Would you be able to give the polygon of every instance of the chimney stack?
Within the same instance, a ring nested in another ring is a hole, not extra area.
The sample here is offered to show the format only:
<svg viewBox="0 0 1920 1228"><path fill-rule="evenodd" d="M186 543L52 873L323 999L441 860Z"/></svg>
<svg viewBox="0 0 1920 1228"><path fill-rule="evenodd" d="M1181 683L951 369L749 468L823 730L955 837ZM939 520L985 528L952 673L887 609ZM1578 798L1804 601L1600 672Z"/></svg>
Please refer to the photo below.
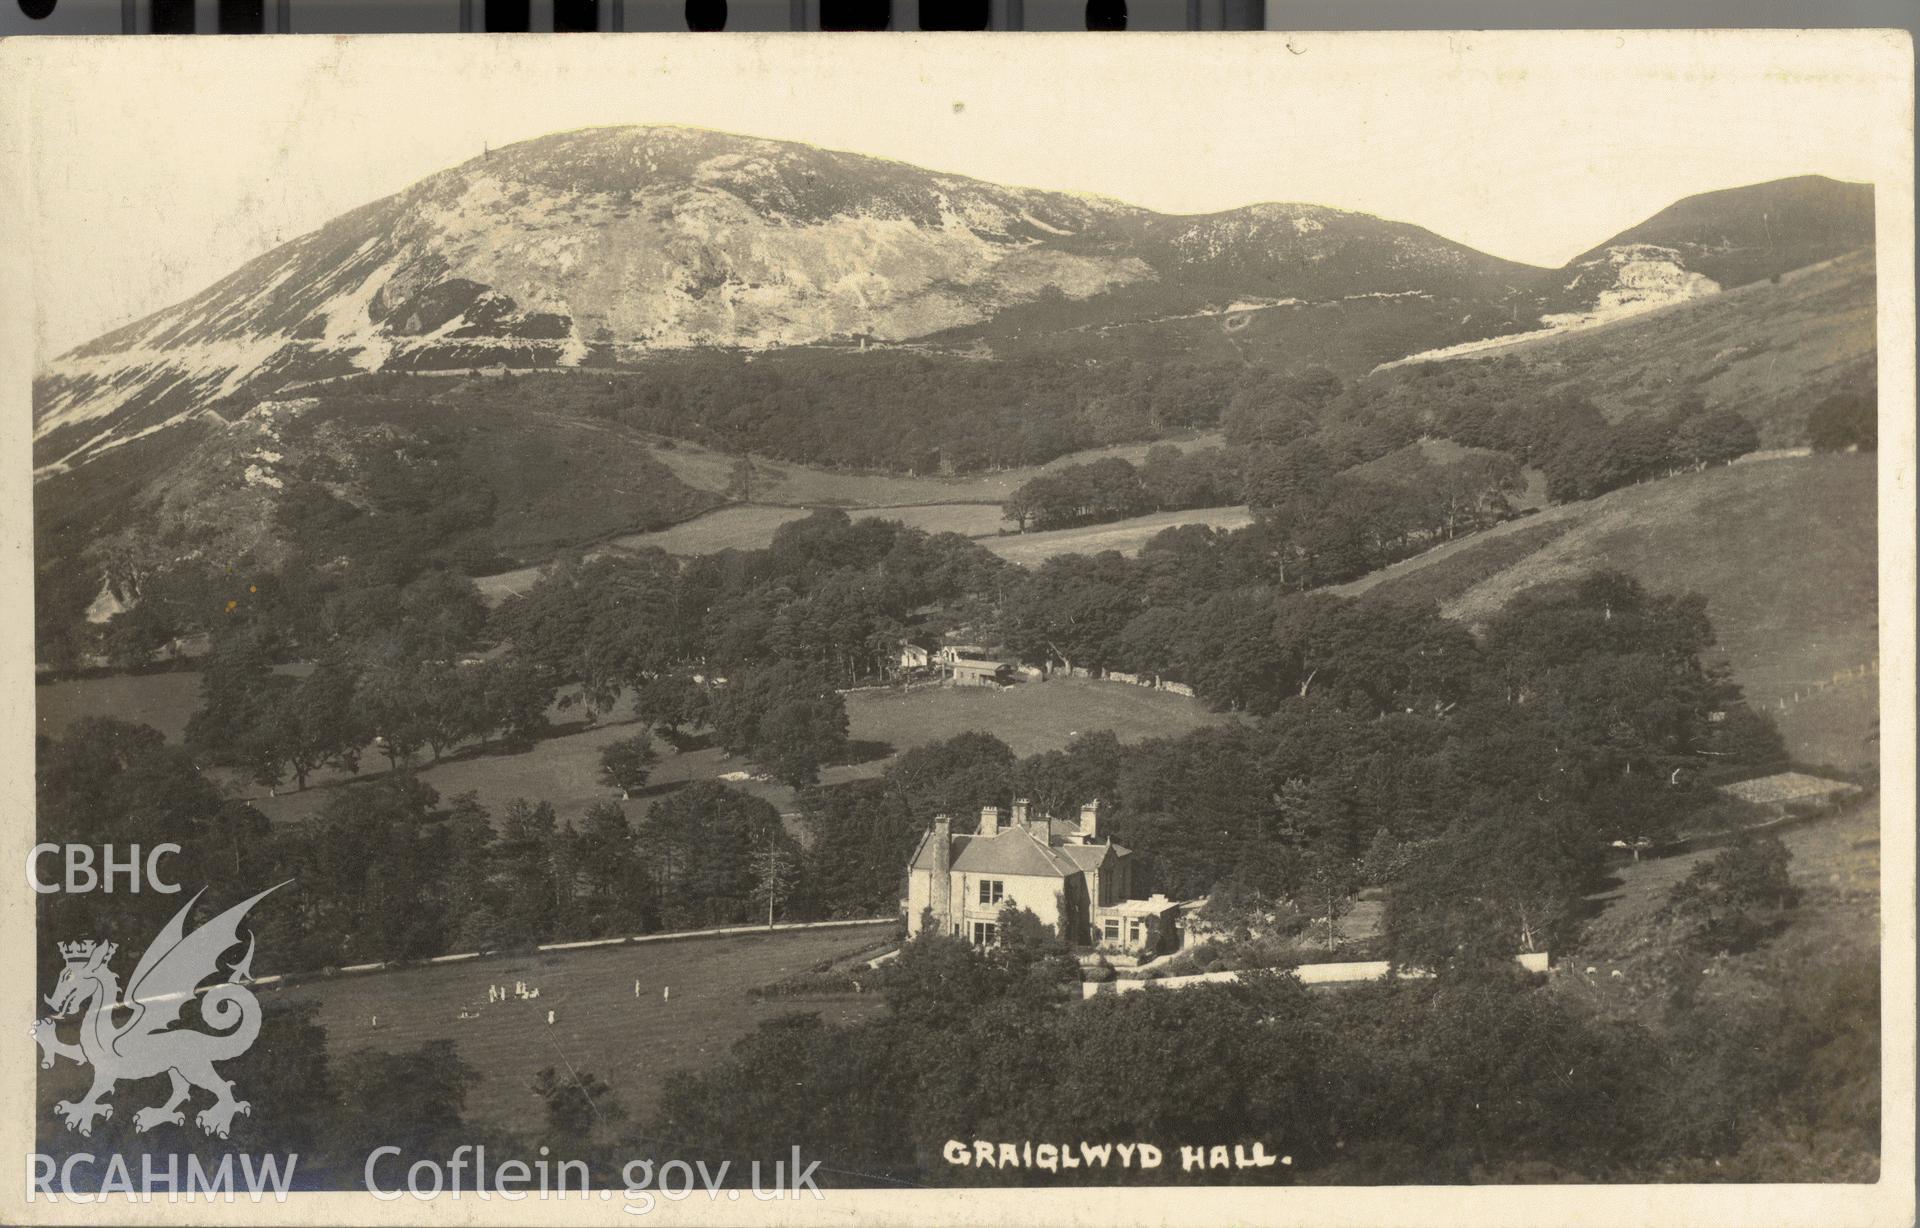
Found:
<svg viewBox="0 0 1920 1228"><path fill-rule="evenodd" d="M932 838L934 849L932 878L930 896L932 913L941 933L951 932L952 925L951 876L951 818L941 813L934 818Z"/></svg>
<svg viewBox="0 0 1920 1228"><path fill-rule="evenodd" d="M995 837L1000 831L1001 809L996 805L988 805L981 808L978 833L985 837Z"/></svg>
<svg viewBox="0 0 1920 1228"><path fill-rule="evenodd" d="M1092 840L1098 837L1100 803L1097 798L1081 806L1079 825L1080 834L1087 840Z"/></svg>
<svg viewBox="0 0 1920 1228"><path fill-rule="evenodd" d="M1026 797L1014 798L1012 806L1012 823L1016 825L1025 825L1029 820L1029 801Z"/></svg>

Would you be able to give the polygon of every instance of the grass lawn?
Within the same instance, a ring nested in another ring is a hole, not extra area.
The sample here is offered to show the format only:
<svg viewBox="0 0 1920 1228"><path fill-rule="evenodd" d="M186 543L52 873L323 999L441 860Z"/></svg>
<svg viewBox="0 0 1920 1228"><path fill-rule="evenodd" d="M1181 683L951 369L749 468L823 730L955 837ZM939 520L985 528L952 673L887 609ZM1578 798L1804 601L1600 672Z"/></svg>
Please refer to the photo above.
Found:
<svg viewBox="0 0 1920 1228"><path fill-rule="evenodd" d="M334 1054L365 1047L398 1052L432 1039L450 1039L483 1077L467 1101L467 1117L510 1127L540 1118L530 1081L544 1066L595 1074L606 1081L635 1118L652 1113L666 1072L710 1063L759 1022L789 1010L817 1011L831 1022L847 1022L882 1007L878 996L752 1001L746 991L873 945L891 930L874 926L693 939L483 960L310 982L280 991L285 997L317 1000ZM517 980L541 991L538 1000L488 1003L489 983L511 990Z"/></svg>
<svg viewBox="0 0 1920 1228"><path fill-rule="evenodd" d="M980 687L930 688L905 692L889 690L861 691L847 696L851 738L890 742L899 751L973 730L989 731L1022 756L1065 747L1074 735L1109 729L1124 743L1157 736L1175 736L1227 719L1194 699L1122 683L1066 678L1058 678L1001 689Z"/></svg>

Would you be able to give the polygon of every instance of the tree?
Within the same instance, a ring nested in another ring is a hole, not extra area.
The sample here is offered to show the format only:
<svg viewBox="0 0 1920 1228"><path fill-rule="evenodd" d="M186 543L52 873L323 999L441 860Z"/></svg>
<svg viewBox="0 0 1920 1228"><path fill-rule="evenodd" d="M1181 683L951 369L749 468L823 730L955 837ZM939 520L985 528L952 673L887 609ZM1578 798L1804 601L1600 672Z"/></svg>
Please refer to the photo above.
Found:
<svg viewBox="0 0 1920 1228"><path fill-rule="evenodd" d="M652 895L636 837L623 808L617 802L601 801L587 807L574 849L584 890L582 922L588 931L596 935L630 934L653 926Z"/></svg>
<svg viewBox="0 0 1920 1228"><path fill-rule="evenodd" d="M1698 468L1727 463L1758 448L1760 440L1757 428L1743 416L1730 410L1718 410L1691 416L1677 426L1672 434L1673 458L1678 463Z"/></svg>
<svg viewBox="0 0 1920 1228"><path fill-rule="evenodd" d="M504 877L503 937L516 945L543 942L553 934L559 912L555 857L559 832L553 809L547 802L534 804L522 798L509 801L502 817L494 859L507 870Z"/></svg>
<svg viewBox="0 0 1920 1228"><path fill-rule="evenodd" d="M1339 918L1351 910L1354 868L1350 860L1333 853L1322 853L1309 857L1299 894L1317 925L1325 925L1326 948L1330 953L1336 950L1339 942Z"/></svg>
<svg viewBox="0 0 1920 1228"><path fill-rule="evenodd" d="M334 1063L334 1080L339 1092L339 1103L348 1110L337 1117L331 1152L360 1158L383 1144L396 1146L409 1156L445 1156L471 1136L463 1113L468 1093L481 1082L480 1071L460 1058L452 1040L430 1040L404 1053L387 1053L371 1049L356 1049ZM367 1112L369 1105L383 1106L379 1113Z"/></svg>
<svg viewBox="0 0 1920 1228"><path fill-rule="evenodd" d="M1017 758L1007 744L987 732L972 731L903 751L884 771L886 787L901 798L909 812L922 818L939 813L963 815L989 804L1003 804L1010 799L1010 777Z"/></svg>
<svg viewBox="0 0 1920 1228"><path fill-rule="evenodd" d="M1741 950L1750 946L1764 933L1767 921L1796 905L1800 896L1789 875L1791 853L1776 835L1745 840L1696 865L1686 879L1676 885L1659 915L1679 928L1687 941L1707 951Z"/></svg>
<svg viewBox="0 0 1920 1228"><path fill-rule="evenodd" d="M499 732L511 740L523 743L533 741L547 726L547 710L553 699L554 686L550 676L537 664L515 655L492 661L481 667L479 688L484 719L488 727L484 732Z"/></svg>
<svg viewBox="0 0 1920 1228"><path fill-rule="evenodd" d="M1475 798L1467 809L1480 818L1453 826L1443 837L1427 843L1394 887L1388 911L1388 947L1397 965L1451 972L1508 964L1517 953L1550 949L1597 869L1600 843L1573 808L1483 797Z"/></svg>
<svg viewBox="0 0 1920 1228"><path fill-rule="evenodd" d="M1042 491L1035 488L1040 479L1034 479L1023 485L1009 496L1003 505L1004 518L1015 523L1019 531L1024 533L1030 524L1042 514L1043 502Z"/></svg>
<svg viewBox="0 0 1920 1228"><path fill-rule="evenodd" d="M397 667L377 667L363 678L356 700L381 750L389 760L391 770L396 772L403 763L409 763L427 739L427 719L422 695L412 671Z"/></svg>
<svg viewBox="0 0 1920 1228"><path fill-rule="evenodd" d="M685 787L652 804L635 831L635 847L651 878L660 922L669 928L741 923L752 915L754 882L751 855L780 833L780 814L765 801L718 782L701 781Z"/></svg>
<svg viewBox="0 0 1920 1228"><path fill-rule="evenodd" d="M783 661L777 665L745 670L713 693L709 705L710 717L716 736L730 752L750 754L777 777L796 786L813 782L821 765L845 751L847 727L845 700L805 665Z"/></svg>
<svg viewBox="0 0 1920 1228"><path fill-rule="evenodd" d="M942 808L919 807L886 781L866 780L802 793L802 816L809 832L804 851L804 875L808 901L820 915L831 918L872 916L897 907L902 869L926 830L927 816Z"/></svg>
<svg viewBox="0 0 1920 1228"><path fill-rule="evenodd" d="M1403 872L1410 860L1407 853L1394 838L1389 828L1381 827L1376 832L1359 867L1359 880L1370 886L1384 886L1389 884Z"/></svg>
<svg viewBox="0 0 1920 1228"><path fill-rule="evenodd" d="M643 733L616 740L603 747L600 757L600 778L606 784L621 791L623 799L630 798L633 791L644 787L658 758L648 735Z"/></svg>
<svg viewBox="0 0 1920 1228"><path fill-rule="evenodd" d="M313 771L330 764L357 773L359 751L367 739L355 706L355 677L340 665L325 664L290 686L280 686L267 703L264 718L248 738L262 749L261 765L272 764L267 783L277 783L279 762L291 769L299 789L304 790Z"/></svg>
<svg viewBox="0 0 1920 1228"><path fill-rule="evenodd" d="M766 903L767 925L772 928L777 907L791 894L797 879L797 866L790 853L782 848L776 835L770 832L765 846L752 854L751 869L753 877L753 899Z"/></svg>
<svg viewBox="0 0 1920 1228"><path fill-rule="evenodd" d="M1823 452L1848 450L1873 451L1877 449L1877 415L1873 398L1853 391L1832 394L1822 401L1809 413L1806 426L1808 440L1814 450Z"/></svg>
<svg viewBox="0 0 1920 1228"><path fill-rule="evenodd" d="M671 741L682 726L694 723L699 719L704 705L704 693L686 673L676 670L652 675L633 686L633 701L635 716L645 726L663 734Z"/></svg>
<svg viewBox="0 0 1920 1228"><path fill-rule="evenodd" d="M471 668L454 665L428 665L415 672L412 679L418 699L416 710L418 731L436 764L448 750L467 738L485 732L488 722L485 716L483 681Z"/></svg>
<svg viewBox="0 0 1920 1228"><path fill-rule="evenodd" d="M427 572L404 587L399 593L396 647L402 659L450 663L460 648L475 638L486 622L487 610L472 580L441 569Z"/></svg>
<svg viewBox="0 0 1920 1228"><path fill-rule="evenodd" d="M771 709L761 720L753 755L775 778L795 788L816 783L821 766L846 752L848 724L844 699L837 694L805 699L792 699Z"/></svg>
<svg viewBox="0 0 1920 1228"><path fill-rule="evenodd" d="M626 1115L610 1086L591 1072L574 1071L571 1067L563 1074L550 1065L537 1072L529 1088L542 1103L548 1132L564 1143L577 1147L591 1136L596 1127L621 1120Z"/></svg>
<svg viewBox="0 0 1920 1228"><path fill-rule="evenodd" d="M1050 558L1010 590L1006 610L1010 645L1031 661L1056 658L1066 665L1103 666L1118 647L1120 633L1142 606L1129 561L1114 551L1093 556L1067 555Z"/></svg>
<svg viewBox="0 0 1920 1228"><path fill-rule="evenodd" d="M202 669L198 689L199 702L185 729L186 744L222 763L239 763L248 759L248 743L264 718L273 691L284 682L272 673L270 658L258 635L243 631L217 637Z"/></svg>

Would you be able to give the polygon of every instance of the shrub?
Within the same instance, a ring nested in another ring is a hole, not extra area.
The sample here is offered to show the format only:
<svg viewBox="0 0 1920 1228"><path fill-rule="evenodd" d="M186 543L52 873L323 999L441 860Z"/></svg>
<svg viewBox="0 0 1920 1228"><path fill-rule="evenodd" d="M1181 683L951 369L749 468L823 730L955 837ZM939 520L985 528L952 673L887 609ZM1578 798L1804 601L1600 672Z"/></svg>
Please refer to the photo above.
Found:
<svg viewBox="0 0 1920 1228"><path fill-rule="evenodd" d="M1659 917L1681 928L1687 941L1709 952L1745 950L1755 944L1778 914L1794 907L1799 899L1788 872L1792 854L1777 837L1743 840L1695 866L1690 875L1673 889Z"/></svg>

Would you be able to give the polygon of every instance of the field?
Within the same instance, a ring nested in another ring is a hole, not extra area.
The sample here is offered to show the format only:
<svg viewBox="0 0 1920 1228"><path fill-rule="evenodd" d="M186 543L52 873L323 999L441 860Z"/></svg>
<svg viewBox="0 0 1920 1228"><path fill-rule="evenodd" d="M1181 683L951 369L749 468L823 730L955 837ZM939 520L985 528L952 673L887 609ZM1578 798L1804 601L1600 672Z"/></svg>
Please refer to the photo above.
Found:
<svg viewBox="0 0 1920 1228"><path fill-rule="evenodd" d="M1022 756L1064 748L1073 736L1100 730L1113 731L1123 743L1159 736L1177 736L1226 719L1195 700L1162 691L1115 682L1056 678L1002 689L979 687L860 691L847 696L852 738L886 740L902 750L973 730L989 731Z"/></svg>
<svg viewBox="0 0 1920 1228"><path fill-rule="evenodd" d="M37 733L51 737L62 736L74 721L91 716L107 717L154 727L171 740L179 742L196 703L200 675L196 670L140 674L117 674L37 684L35 688ZM295 664L276 667L275 672L298 675L308 672L312 666Z"/></svg>
<svg viewBox="0 0 1920 1228"><path fill-rule="evenodd" d="M1021 756L1064 747L1077 733L1111 729L1123 742L1179 734L1222 719L1193 698L1117 683L1062 678L1004 689L931 687L905 692L882 688L847 694L850 739L871 753L860 762L830 766L821 773L825 784L878 776L895 753L972 730L992 731ZM590 805L618 797L598 780L599 754L607 743L634 733L624 706L593 727L578 723L577 711L550 710L550 719L571 721L524 753L508 754L463 747L435 766L422 763L418 775L446 798L471 790L494 813L517 796L551 802L560 818L577 820ZM131 713L177 742L192 709L198 674L184 672L53 683L37 689L42 730L56 734L80 716ZM753 765L707 745L676 753L664 753L647 787L622 804L631 819L642 817L648 805L687 783L750 773ZM236 781L236 790L275 822L317 814L334 786L350 780L343 772L317 773L309 790L269 796L258 786ZM776 781L749 777L726 782L765 799L786 813L797 806L793 791ZM370 752L363 756L363 779L385 771L386 761Z"/></svg>
<svg viewBox="0 0 1920 1228"><path fill-rule="evenodd" d="M1334 590L1350 596L1368 592L1396 600L1437 601L1446 614L1472 621L1486 618L1524 587L1602 566L1628 571L1654 591L1704 593L1718 639L1710 655L1727 663L1751 700L1769 709L1789 739L1789 752L1803 761L1857 769L1878 762L1873 733L1878 701L1873 673L1819 690L1839 675L1873 664L1878 655L1875 458L1869 454L1790 458L1729 466L1625 488L1588 502L1562 505L1443 546Z"/></svg>
<svg viewBox="0 0 1920 1228"><path fill-rule="evenodd" d="M692 556L732 549L757 549L769 546L778 527L811 514L812 508L755 503L729 506L660 531L625 535L609 540L605 546L611 550L657 548L674 555ZM901 506L856 507L844 509L854 518L895 520L931 533L953 532L972 537L990 536L1005 527L999 503L926 503Z"/></svg>
<svg viewBox="0 0 1920 1228"><path fill-rule="evenodd" d="M988 548L1021 565L1031 565L1055 554L1085 549L1133 551L1168 524L1209 523L1231 528L1249 522L1244 509L1205 509L1180 513L1161 513L1116 523L1044 534L1010 535L1000 505L1019 487L1041 473L1109 456L1139 463L1155 442L1088 449L1045 464L959 477L840 472L755 458L752 502L721 507L661 530L620 535L592 548L588 553L655 547L682 556L767 547L778 527L820 508L841 508L853 516L895 520L930 533L950 532L984 540ZM730 492L735 458L692 444L653 447L652 454L690 488L713 493ZM484 599L491 605L528 590L539 579L540 564L474 579ZM1218 432L1204 432L1168 441L1187 451L1221 444Z"/></svg>
<svg viewBox="0 0 1920 1228"><path fill-rule="evenodd" d="M114 675L38 684L35 689L38 734L60 738L72 723L87 716L103 716L148 725L178 742L194 707L199 677L198 672L172 672L136 675Z"/></svg>
<svg viewBox="0 0 1920 1228"><path fill-rule="evenodd" d="M1018 565L1032 566L1058 554L1112 550L1132 554L1163 529L1176 525L1205 523L1220 528L1238 528L1251 522L1251 514L1244 506L1157 513L1115 522L1044 532L1020 534L1008 532L998 503L934 503L889 507L847 508L852 517L895 520L931 533L952 532L980 540L987 549ZM587 552L591 555L655 547L675 555L691 556L731 549L757 549L769 546L778 527L808 515L811 509L746 503L716 510L663 530L619 536ZM491 605L529 590L538 579L542 566L530 566L474 579L483 599Z"/></svg>
<svg viewBox="0 0 1920 1228"><path fill-rule="evenodd" d="M758 458L753 459L754 501L797 507L898 507L931 503L1000 503L1037 474L1110 456L1139 463L1157 442L1170 442L1187 451L1221 444L1218 432L1202 432L1166 440L1109 446L1071 453L1044 464L963 476L914 475L836 471ZM735 458L689 442L654 447L653 457L673 471L682 483L695 489L718 493L730 492Z"/></svg>
<svg viewBox="0 0 1920 1228"><path fill-rule="evenodd" d="M1252 522L1252 513L1243 506L1157 513L1111 523L991 538L982 542L987 548L1004 559L1021 566L1033 566L1062 553L1096 553L1112 550L1129 555L1136 554L1150 539L1171 526L1201 524L1224 529L1244 527Z"/></svg>
<svg viewBox="0 0 1920 1228"><path fill-rule="evenodd" d="M656 1106L663 1076L674 1070L708 1064L759 1023L789 1010L816 1012L831 1022L847 1022L882 1008L879 995L753 1000L746 992L831 959L868 951L896 932L888 926L876 925L649 942L568 952L507 956L310 981L282 989L260 987L265 1005L288 999L316 1001L333 1058L363 1048L399 1053L431 1040L450 1040L481 1076L465 1105L466 1119L511 1129L540 1118L531 1080L544 1067L594 1074L607 1082L633 1119L644 1120ZM41 1098L76 1097L85 1089L81 1068L63 1062L41 1077ZM487 1002L490 982L511 991L518 980L540 990L539 999Z"/></svg>

